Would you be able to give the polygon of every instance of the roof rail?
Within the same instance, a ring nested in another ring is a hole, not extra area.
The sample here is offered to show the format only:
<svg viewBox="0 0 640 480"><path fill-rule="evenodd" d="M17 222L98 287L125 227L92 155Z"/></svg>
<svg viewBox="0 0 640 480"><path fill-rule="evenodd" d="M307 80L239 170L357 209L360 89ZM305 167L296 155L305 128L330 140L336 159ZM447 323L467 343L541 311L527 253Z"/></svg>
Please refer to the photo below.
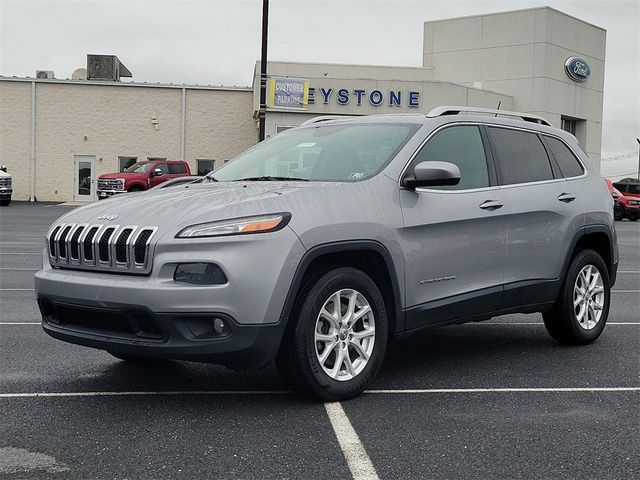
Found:
<svg viewBox="0 0 640 480"><path fill-rule="evenodd" d="M300 124L300 126L309 125L322 122L333 120L341 119L354 118L354 116L336 115L326 115L322 116L318 116L310 119Z"/></svg>
<svg viewBox="0 0 640 480"><path fill-rule="evenodd" d="M437 117L447 115L457 115L461 113L470 113L489 114L499 116L517 117L525 121L548 126L551 126L549 122L544 118L538 115L526 113L477 107L457 106L443 106L432 109L427 115L427 117Z"/></svg>

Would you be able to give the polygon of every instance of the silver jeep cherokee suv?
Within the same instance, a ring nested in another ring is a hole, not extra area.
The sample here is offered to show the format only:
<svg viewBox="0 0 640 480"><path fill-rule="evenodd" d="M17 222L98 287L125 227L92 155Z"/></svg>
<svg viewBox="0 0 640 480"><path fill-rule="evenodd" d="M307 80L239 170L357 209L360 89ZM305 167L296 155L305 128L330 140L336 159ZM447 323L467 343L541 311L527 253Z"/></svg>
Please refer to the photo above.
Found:
<svg viewBox="0 0 640 480"><path fill-rule="evenodd" d="M57 339L105 350L120 359L134 361L158 357L218 363L235 368L260 368L274 360L280 372L305 396L329 401L357 396L380 370L389 338L426 327L484 320L502 314L541 312L551 337L564 344L587 344L599 337L606 323L618 261L611 196L600 174L590 163L573 136L530 114L443 106L425 115L382 115L342 119L317 118L259 144L195 184L118 197L72 211L58 220L48 232L43 267L34 280L45 332Z"/></svg>

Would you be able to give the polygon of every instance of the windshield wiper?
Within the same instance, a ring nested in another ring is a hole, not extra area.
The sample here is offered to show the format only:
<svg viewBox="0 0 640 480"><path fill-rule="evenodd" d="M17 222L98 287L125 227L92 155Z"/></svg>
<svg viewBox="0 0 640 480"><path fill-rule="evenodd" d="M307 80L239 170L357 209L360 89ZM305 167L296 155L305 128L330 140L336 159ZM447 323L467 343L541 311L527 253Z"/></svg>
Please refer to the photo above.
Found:
<svg viewBox="0 0 640 480"><path fill-rule="evenodd" d="M200 183L205 180L206 178L208 182L218 182L218 179L214 178L216 177L212 175L208 175L192 183Z"/></svg>
<svg viewBox="0 0 640 480"><path fill-rule="evenodd" d="M252 177L242 178L235 181L308 181L308 179L294 177L276 176L255 176L257 177Z"/></svg>

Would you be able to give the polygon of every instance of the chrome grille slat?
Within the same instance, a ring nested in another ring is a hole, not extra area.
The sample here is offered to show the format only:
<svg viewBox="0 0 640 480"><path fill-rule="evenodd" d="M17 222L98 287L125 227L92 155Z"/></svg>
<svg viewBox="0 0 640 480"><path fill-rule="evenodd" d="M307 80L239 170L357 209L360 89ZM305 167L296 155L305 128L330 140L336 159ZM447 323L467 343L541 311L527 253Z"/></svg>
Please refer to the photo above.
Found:
<svg viewBox="0 0 640 480"><path fill-rule="evenodd" d="M54 267L72 269L141 274L148 274L152 266L151 260L154 246L152 241L157 231L157 227L129 225L79 224L63 223L53 227L47 236L46 243L50 264Z"/></svg>
<svg viewBox="0 0 640 480"><path fill-rule="evenodd" d="M124 190L124 182L119 179L98 179L98 190Z"/></svg>

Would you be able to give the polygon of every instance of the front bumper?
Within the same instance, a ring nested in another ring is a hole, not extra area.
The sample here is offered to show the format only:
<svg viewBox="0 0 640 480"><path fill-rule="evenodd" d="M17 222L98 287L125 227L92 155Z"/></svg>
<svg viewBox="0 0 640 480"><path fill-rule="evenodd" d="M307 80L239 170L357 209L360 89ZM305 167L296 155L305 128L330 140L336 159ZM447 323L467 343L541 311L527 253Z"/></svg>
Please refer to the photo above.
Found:
<svg viewBox="0 0 640 480"><path fill-rule="evenodd" d="M149 275L137 275L58 268L51 268L45 250L42 270L35 274L35 290L43 317L43 328L50 336L73 343L133 355L212 362L240 368L256 368L264 365L275 357L287 318L282 318L283 305L297 265L304 252L304 247L289 227L267 234L183 240L169 237L155 244L153 256L153 266ZM173 280L178 263L211 262L219 266L225 274L228 283L216 285L195 285ZM199 335L216 318L222 318L228 327L227 335ZM56 308L75 310L69 319L55 313Z"/></svg>
<svg viewBox="0 0 640 480"><path fill-rule="evenodd" d="M105 199L110 197L116 194L127 193L126 190L97 190L97 193L98 199Z"/></svg>
<svg viewBox="0 0 640 480"><path fill-rule="evenodd" d="M94 302L77 303L78 300L40 296L38 302L42 317L42 325L45 332L54 338L75 344L127 355L217 363L236 369L259 369L271 362L277 353L286 323L282 318L277 324L265 325L240 325L232 318L220 312L171 314L155 314L136 305L112 305L105 307ZM218 334L213 328L213 322L216 318L224 320L224 329Z"/></svg>

